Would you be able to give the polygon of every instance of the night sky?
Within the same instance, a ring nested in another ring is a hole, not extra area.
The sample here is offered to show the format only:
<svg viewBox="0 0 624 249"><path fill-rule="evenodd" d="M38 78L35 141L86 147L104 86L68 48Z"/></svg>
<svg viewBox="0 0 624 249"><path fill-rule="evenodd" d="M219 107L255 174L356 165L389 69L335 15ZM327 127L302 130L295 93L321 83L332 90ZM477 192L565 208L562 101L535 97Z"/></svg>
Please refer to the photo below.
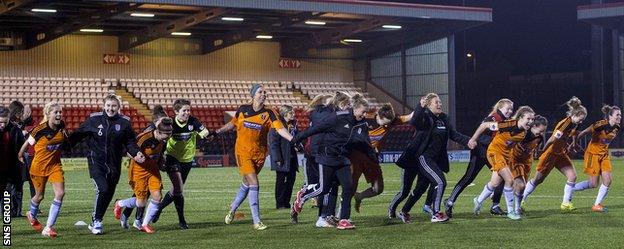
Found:
<svg viewBox="0 0 624 249"><path fill-rule="evenodd" d="M464 0L466 6L483 7L493 8L493 22L465 31L465 49L474 53L477 59L477 71L492 70L502 67L512 75L523 75L567 72L590 71L590 25L576 20L576 6L590 4L590 1L566 0ZM461 31L456 37L456 46L458 53L458 70L464 68L460 65L461 53L464 49L464 39ZM434 4L462 5L462 0L448 0L444 1L399 1L404 2Z"/></svg>

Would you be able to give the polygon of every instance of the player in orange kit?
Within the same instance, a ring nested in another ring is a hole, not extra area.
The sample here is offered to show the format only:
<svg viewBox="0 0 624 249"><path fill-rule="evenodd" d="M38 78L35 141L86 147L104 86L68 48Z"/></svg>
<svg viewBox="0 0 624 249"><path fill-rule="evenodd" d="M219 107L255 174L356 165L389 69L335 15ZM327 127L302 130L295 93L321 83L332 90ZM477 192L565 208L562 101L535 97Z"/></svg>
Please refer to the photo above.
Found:
<svg viewBox="0 0 624 249"><path fill-rule="evenodd" d="M61 148L67 141L68 136L62 118L62 108L57 102L49 102L44 107L43 111L44 117L41 123L32 129L27 140L23 145L18 154L19 159L23 162L23 155L30 146L34 146L34 155L30 170L31 179L35 188L35 195L30 202L30 210L27 214L28 221L35 230L39 231L43 228L37 218L39 211L39 206L44 197L46 183L51 183L54 191L54 199L51 204L46 225L41 232L43 236L54 238L58 235L54 227L60 211L65 190L64 179L64 174L61 163Z"/></svg>
<svg viewBox="0 0 624 249"><path fill-rule="evenodd" d="M384 188L384 182L381 167L378 161L371 160L367 154L359 150L353 150L350 155L353 183L353 189L357 191L358 182L363 173L367 181L372 186L361 192L354 193L354 207L356 212L360 213L361 204L363 199L374 197L382 193ZM378 154L384 137L393 126L408 122L414 113L397 117L396 116L391 104L386 104L377 109L377 114L373 117L366 119L369 127L368 131L372 146Z"/></svg>
<svg viewBox="0 0 624 249"><path fill-rule="evenodd" d="M173 126L173 122L171 118L165 117L155 122L154 129L146 131L137 136L138 144L141 151L146 157L145 162L139 163L134 160L130 160L129 177L129 184L133 191L135 196L127 199L117 201L115 204L114 214L116 219L121 219L123 208L137 208L137 215L140 219L135 220L134 227L147 233L154 233L154 229L151 227L150 223L158 210L161 201L162 179L159 170L164 161L163 155L166 148L167 139L172 136ZM146 211L145 208L149 196L151 196ZM145 218L142 217L145 212Z"/></svg>
<svg viewBox="0 0 624 249"><path fill-rule="evenodd" d="M290 141L293 138L283 125L274 111L265 107L265 102L267 94L263 85L259 84L254 84L250 90L250 94L252 98L251 104L243 105L239 107L233 119L227 124L215 131L217 134L236 129L237 136L235 144L235 149L236 159L240 174L244 179L235 198L231 205L230 210L225 218L225 223L229 224L234 220L235 212L248 195L253 222L253 228L257 230L263 230L268 227L262 223L260 218L259 199L259 187L258 174L262 168L268 152L268 133L271 128L275 129L279 135Z"/></svg>
<svg viewBox="0 0 624 249"><path fill-rule="evenodd" d="M521 106L516 112L513 119L500 122L492 122L482 123L474 134L471 139L471 143L475 143L481 134L488 128L492 131L497 131L487 150L487 157L489 162L492 167L492 175L490 181L485 185L481 194L474 199L474 207L473 212L475 215L479 214L482 203L486 199L493 193L494 189L504 182L503 194L506 200L507 208L507 217L513 220L521 219L520 215L514 212L513 181L513 176L511 171L512 161L512 148L524 139L533 122L534 116L534 112L529 106Z"/></svg>
<svg viewBox="0 0 624 249"><path fill-rule="evenodd" d="M589 176L589 180L577 183L573 191L579 191L591 188L595 188L598 184L601 177L603 182L600 186L599 191L592 209L595 212L604 212L608 210L601 204L608 193L612 178L611 174L612 168L609 153L609 144L619 133L621 117L621 109L616 106L605 105L601 108L604 115L604 119L598 121L578 134L579 138L591 132L592 138L585 151L584 160L585 166L583 172Z"/></svg>
<svg viewBox="0 0 624 249"><path fill-rule="evenodd" d="M528 178L530 174L533 161L533 156L536 149L544 140L544 133L548 125L548 122L546 118L536 114L532 126L523 140L515 145L512 149L511 172L514 179L513 189L514 188L514 211L517 215L522 213L521 206L522 197Z"/></svg>
<svg viewBox="0 0 624 249"><path fill-rule="evenodd" d="M581 105L581 101L575 96L565 103L568 107L567 117L560 121L555 127L553 133L546 143L545 150L540 157L538 162L536 176L527 182L525 190L523 194L523 202L526 202L527 198L535 189L548 175L553 168L557 168L567 179L566 185L564 187L564 193L562 202L560 209L565 212L569 212L575 210L571 202L572 195L574 190L576 178L576 172L573 164L568 155L568 140L576 135L578 125L584 120L587 115L587 111L585 107Z"/></svg>

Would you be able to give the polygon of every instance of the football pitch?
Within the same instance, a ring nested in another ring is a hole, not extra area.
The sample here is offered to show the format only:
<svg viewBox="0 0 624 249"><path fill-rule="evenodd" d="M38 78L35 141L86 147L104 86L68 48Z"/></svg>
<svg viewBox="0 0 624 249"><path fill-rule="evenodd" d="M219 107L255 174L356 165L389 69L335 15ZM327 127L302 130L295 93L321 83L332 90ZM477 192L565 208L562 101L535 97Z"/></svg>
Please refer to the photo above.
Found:
<svg viewBox="0 0 624 249"><path fill-rule="evenodd" d="M260 173L260 204L263 222L269 227L266 231L253 231L247 200L239 209L245 216L230 225L225 225L223 219L240 184L237 168L196 168L192 170L185 187L186 213L189 230L179 230L174 206L170 205L163 213L158 223L154 224L156 234L145 234L134 229L124 230L114 218L111 205L104 220L104 235L91 235L86 226L74 226L80 220L90 223L95 191L86 169L66 169L66 195L56 227L60 237L53 239L45 238L31 229L25 218L12 219L12 247L113 248L332 248L509 248L515 247L528 248L613 248L624 247L624 184L623 161L614 161L614 179L608 196L604 204L610 209L607 213L591 213L597 188L576 193L573 202L578 209L572 214L562 214L559 210L565 179L556 169L529 199L526 207L527 213L521 221L513 221L506 218L490 216L489 211L490 201L485 201L481 216L472 216L472 199L480 192L490 176L489 170L483 170L472 186L467 188L456 203L453 218L446 224L432 224L419 208L424 200L420 201L411 213L414 219L413 224L403 224L398 220L388 221L386 217L387 206L400 187L400 169L391 163L382 166L386 183L385 192L380 196L365 200L362 207L362 213L351 212L356 230L339 231L334 228L314 228L317 211L307 202L300 217L300 225L291 225L289 218L289 210L275 210L274 187L275 173L266 168ZM465 171L466 163L454 163L448 176L447 196ZM41 205L43 212L38 219L45 224L50 203L53 197L52 188L48 185L45 198ZM115 198L126 198L132 195L127 183L127 175L124 171ZM582 161L575 161L579 181L587 179L582 172ZM303 174L298 174L294 193L303 182ZM360 192L368 186L362 177L359 188ZM171 185L163 173L165 192ZM25 213L29 203L25 199ZM25 187L25 197L28 191L27 183Z"/></svg>

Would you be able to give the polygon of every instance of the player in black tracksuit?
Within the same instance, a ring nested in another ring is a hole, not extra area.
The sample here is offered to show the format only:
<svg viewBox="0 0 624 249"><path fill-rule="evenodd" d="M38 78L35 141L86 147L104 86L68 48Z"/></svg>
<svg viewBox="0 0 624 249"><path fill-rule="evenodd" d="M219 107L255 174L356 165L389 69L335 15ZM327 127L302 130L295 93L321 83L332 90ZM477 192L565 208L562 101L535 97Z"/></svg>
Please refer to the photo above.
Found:
<svg viewBox="0 0 624 249"><path fill-rule="evenodd" d="M319 147L322 140L323 140L324 134L317 134L309 137L309 142L306 155L305 153L306 161L305 170L306 184L305 189L308 185L319 184L319 164L317 163L315 158L318 154ZM335 226L337 222L331 219L331 216L335 215L335 211L337 199L337 185L338 187L337 178L332 181L334 187L328 194L318 197L318 215L319 219L326 219L326 222L330 222L331 225ZM314 107L314 110L309 114L310 126L314 126L314 124L335 113L335 108L332 106L326 106L321 104ZM293 219L292 222L297 223L297 219Z"/></svg>
<svg viewBox="0 0 624 249"><path fill-rule="evenodd" d="M315 134L324 134L323 138L319 146L319 153L315 158L319 166L319 184L312 186L298 192L296 200L292 208L294 217L301 211L301 205L306 201L314 197L328 193L331 189L331 181L335 176L342 187L340 217L340 221L337 227L340 229L350 229L354 228L349 221L351 208L351 200L354 193L350 167L350 162L348 158L351 149L357 146L366 146L371 157L375 159L375 152L370 146L370 140L368 136L367 124L364 119L357 121L352 109L348 109L343 111L338 111L316 123L308 129L296 135L293 139L295 143Z"/></svg>
<svg viewBox="0 0 624 249"><path fill-rule="evenodd" d="M447 143L449 139L468 147L469 137L459 133L452 127L446 115L442 113L441 102L438 96L434 94L428 94L422 101L421 106L417 106L409 123L417 128L421 133L415 137L398 161L397 164L404 168L415 167L418 172L418 178L417 185L407 201L399 215L405 223L410 223L409 211L425 191L429 188L433 195L432 212L431 222L442 222L449 219L445 214L440 212L440 207L442 200L443 194L447 184L444 173L449 172L449 164L447 150Z"/></svg>
<svg viewBox="0 0 624 249"><path fill-rule="evenodd" d="M102 223L103 217L114 195L115 190L119 180L121 167L121 160L126 151L138 162L142 162L145 158L138 148L136 141L136 135L132 129L131 123L129 118L118 113L119 107L119 101L115 95L110 95L106 98L104 112L100 112L92 113L88 119L75 131L69 137L69 141L72 146L85 139L90 149L89 153L87 157L90 176L96 186L96 192L95 209L92 218L92 223L89 228L93 234L102 234Z"/></svg>
<svg viewBox="0 0 624 249"><path fill-rule="evenodd" d="M468 185L472 183L484 166L491 168L486 156L487 149L493 137L494 133L488 130L486 133L479 137L477 147L471 150L471 155L469 163L465 173L454 188L448 198L444 202L447 215L451 217L454 204L461 193ZM513 111L513 102L508 99L501 99L495 105L491 114L482 121L485 122L501 122L509 118ZM492 206L490 210L491 214L496 215L507 215L499 206L503 190L503 183L496 187L492 196Z"/></svg>

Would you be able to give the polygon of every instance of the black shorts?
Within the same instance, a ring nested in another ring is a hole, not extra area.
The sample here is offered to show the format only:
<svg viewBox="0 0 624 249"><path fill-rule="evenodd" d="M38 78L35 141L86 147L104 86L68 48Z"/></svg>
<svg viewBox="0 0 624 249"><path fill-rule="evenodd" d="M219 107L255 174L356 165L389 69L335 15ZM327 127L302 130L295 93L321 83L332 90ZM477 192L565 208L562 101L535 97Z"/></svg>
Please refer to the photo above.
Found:
<svg viewBox="0 0 624 249"><path fill-rule="evenodd" d="M190 170L192 166L192 162L182 163L184 162L179 162L175 157L168 155L167 155L165 159L165 163L161 169L161 171L170 172L181 172Z"/></svg>

